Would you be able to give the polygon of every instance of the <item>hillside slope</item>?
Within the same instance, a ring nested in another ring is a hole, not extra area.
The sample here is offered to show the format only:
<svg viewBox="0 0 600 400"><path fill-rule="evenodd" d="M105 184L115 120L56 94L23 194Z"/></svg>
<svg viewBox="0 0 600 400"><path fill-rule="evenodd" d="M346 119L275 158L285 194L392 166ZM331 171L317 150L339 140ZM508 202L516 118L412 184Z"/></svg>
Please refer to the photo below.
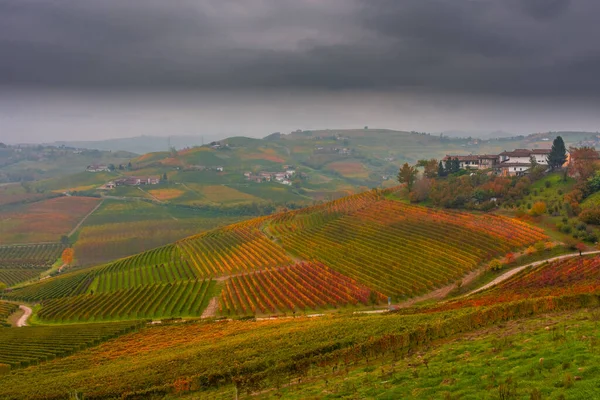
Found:
<svg viewBox="0 0 600 400"><path fill-rule="evenodd" d="M507 393L529 398L533 390L551 398L591 398L599 382L597 375L599 334L597 325L599 300L597 283L592 286L585 284L596 280L600 256L547 264L514 277L510 282L480 296L497 298L493 304L436 309L432 307L416 307L383 315L332 315L319 318L293 318L257 321L211 321L148 327L69 357L49 362L0 377L0 395L4 398L58 399L75 392L94 398L161 396L215 396L248 398L253 392L260 397L302 398L308 394L322 398L339 396L413 398L497 398ZM526 294L523 298L501 297L506 289ZM571 284L583 288L573 295L560 289Z"/></svg>
<svg viewBox="0 0 600 400"><path fill-rule="evenodd" d="M389 296L394 301L411 297L454 282L468 272L492 258L547 238L540 229L513 219L496 216L442 211L408 205L385 197L396 188L385 191L371 191L305 209L249 220L187 238L165 246L108 264L67 274L5 293L6 298L43 302L38 317L45 321L72 322L160 317L201 316L211 297L220 296L219 313L225 315L238 314L293 313L382 303Z"/></svg>

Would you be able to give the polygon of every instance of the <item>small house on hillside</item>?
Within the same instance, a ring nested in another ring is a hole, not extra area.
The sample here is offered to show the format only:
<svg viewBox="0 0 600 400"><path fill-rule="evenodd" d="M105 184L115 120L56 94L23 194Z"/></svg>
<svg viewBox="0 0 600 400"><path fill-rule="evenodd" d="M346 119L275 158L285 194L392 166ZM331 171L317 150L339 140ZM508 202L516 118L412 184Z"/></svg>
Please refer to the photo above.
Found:
<svg viewBox="0 0 600 400"><path fill-rule="evenodd" d="M498 162L500 156L494 155L448 155L442 160L445 162L452 160L458 159L461 169L489 169L493 168Z"/></svg>
<svg viewBox="0 0 600 400"><path fill-rule="evenodd" d="M129 186L150 185L155 185L160 183L160 177L157 176L153 177L139 177L130 176L118 179L113 182L117 186Z"/></svg>
<svg viewBox="0 0 600 400"><path fill-rule="evenodd" d="M101 164L94 164L92 165L88 165L86 169L87 172L106 172L110 171L110 169L107 165Z"/></svg>

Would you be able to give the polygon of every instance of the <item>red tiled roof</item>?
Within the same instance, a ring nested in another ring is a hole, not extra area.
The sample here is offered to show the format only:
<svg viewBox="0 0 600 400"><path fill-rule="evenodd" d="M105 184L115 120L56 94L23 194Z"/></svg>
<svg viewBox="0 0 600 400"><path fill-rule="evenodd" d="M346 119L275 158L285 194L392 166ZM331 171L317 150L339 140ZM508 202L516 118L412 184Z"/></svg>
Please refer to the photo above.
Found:
<svg viewBox="0 0 600 400"><path fill-rule="evenodd" d="M451 155L447 155L444 159L444 161L448 161L450 159L457 159L460 161L478 161L478 156L474 155L461 156L457 155L453 156Z"/></svg>

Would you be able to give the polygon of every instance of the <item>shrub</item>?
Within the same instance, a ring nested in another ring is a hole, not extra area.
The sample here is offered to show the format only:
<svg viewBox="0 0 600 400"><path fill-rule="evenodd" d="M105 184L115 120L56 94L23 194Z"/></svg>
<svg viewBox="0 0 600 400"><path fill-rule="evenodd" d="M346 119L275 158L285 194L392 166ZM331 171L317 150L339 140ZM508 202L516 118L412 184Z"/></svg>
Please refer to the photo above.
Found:
<svg viewBox="0 0 600 400"><path fill-rule="evenodd" d="M515 261L516 259L515 255L512 253L507 253L504 260L505 264L509 264Z"/></svg>
<svg viewBox="0 0 600 400"><path fill-rule="evenodd" d="M566 225L562 225L559 230L564 233L566 234L570 234L572 231L572 227L568 224L564 224Z"/></svg>
<svg viewBox="0 0 600 400"><path fill-rule="evenodd" d="M569 237L564 240L564 242L566 247L571 250L576 250L577 248L578 241L572 238Z"/></svg>
<svg viewBox="0 0 600 400"><path fill-rule="evenodd" d="M590 208L582 211L579 216L580 221L584 223L595 225L600 225L600 208Z"/></svg>
<svg viewBox="0 0 600 400"><path fill-rule="evenodd" d="M543 251L545 248L545 243L541 241L537 242L536 242L534 246L536 251L539 252Z"/></svg>
<svg viewBox="0 0 600 400"><path fill-rule="evenodd" d="M534 246L530 246L525 250L525 254L529 256L535 253L536 252L536 248Z"/></svg>
<svg viewBox="0 0 600 400"><path fill-rule="evenodd" d="M550 188L552 185L551 181L547 180L544 184L546 188Z"/></svg>
<svg viewBox="0 0 600 400"><path fill-rule="evenodd" d="M541 201L533 204L532 209L531 207L530 214L533 216L539 216L543 214L547 211L546 203Z"/></svg>
<svg viewBox="0 0 600 400"><path fill-rule="evenodd" d="M499 260L495 259L489 263L489 270L493 271L497 271L502 269L503 268L503 264Z"/></svg>

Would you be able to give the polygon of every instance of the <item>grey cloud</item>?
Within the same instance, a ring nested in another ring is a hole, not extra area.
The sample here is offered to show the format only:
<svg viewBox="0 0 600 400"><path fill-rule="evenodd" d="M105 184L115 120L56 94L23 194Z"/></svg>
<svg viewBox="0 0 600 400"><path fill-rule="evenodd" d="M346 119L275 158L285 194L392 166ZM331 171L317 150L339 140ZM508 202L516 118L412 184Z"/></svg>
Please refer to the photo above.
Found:
<svg viewBox="0 0 600 400"><path fill-rule="evenodd" d="M600 35L600 28L594 19L600 11L600 4L595 0L214 0L197 1L121 0L85 1L63 0L0 0L0 84L10 85L121 89L130 87L145 88L236 89L277 88L287 90L306 88L332 90L351 89L392 90L416 87L430 92L501 93L509 95L546 94L600 96L600 80L593 78L600 65L600 54L593 40Z"/></svg>
<svg viewBox="0 0 600 400"><path fill-rule="evenodd" d="M537 19L551 19L567 11L571 2L570 0L517 0L519 4L527 14Z"/></svg>

